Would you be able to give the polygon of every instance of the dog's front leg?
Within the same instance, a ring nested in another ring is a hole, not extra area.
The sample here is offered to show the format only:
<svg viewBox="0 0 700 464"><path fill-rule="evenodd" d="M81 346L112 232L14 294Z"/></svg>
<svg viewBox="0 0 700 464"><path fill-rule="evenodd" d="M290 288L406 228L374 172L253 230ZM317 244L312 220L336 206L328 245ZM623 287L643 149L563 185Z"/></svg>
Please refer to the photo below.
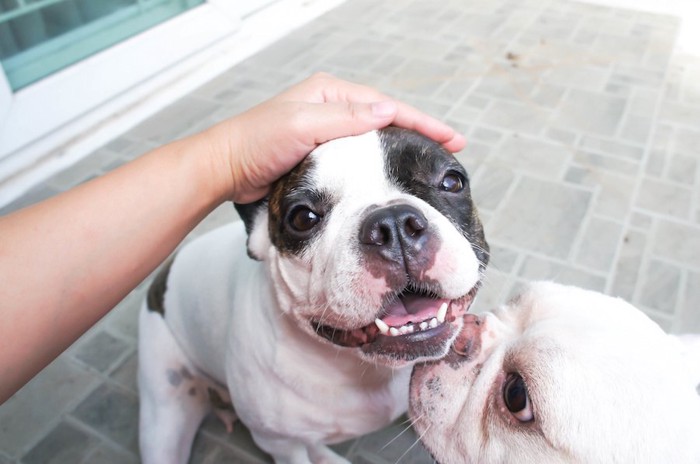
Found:
<svg viewBox="0 0 700 464"><path fill-rule="evenodd" d="M309 456L314 464L349 464L351 462L336 453L331 449L327 445L319 444L314 446L310 446L308 449Z"/></svg>
<svg viewBox="0 0 700 464"><path fill-rule="evenodd" d="M138 376L140 395L140 407L139 418L141 458L144 464L185 464L189 459L192 442L202 420L211 408L206 395L206 388L201 380L194 375L195 371L173 337L160 314L148 310L144 307L141 311L139 333L139 369Z"/></svg>

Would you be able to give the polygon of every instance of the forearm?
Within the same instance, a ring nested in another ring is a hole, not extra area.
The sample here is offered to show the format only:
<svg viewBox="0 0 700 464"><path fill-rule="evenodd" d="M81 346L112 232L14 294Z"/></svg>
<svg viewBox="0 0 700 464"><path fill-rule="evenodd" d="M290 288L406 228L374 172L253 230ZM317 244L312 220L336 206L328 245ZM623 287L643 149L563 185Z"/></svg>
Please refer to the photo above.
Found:
<svg viewBox="0 0 700 464"><path fill-rule="evenodd" d="M0 286L0 402L8 397L103 316L159 265L197 223L223 199L221 190L214 186L221 176L208 160L203 159L209 149L205 137L195 137L160 148L106 175L42 203L0 219L0 280L14 284Z"/></svg>

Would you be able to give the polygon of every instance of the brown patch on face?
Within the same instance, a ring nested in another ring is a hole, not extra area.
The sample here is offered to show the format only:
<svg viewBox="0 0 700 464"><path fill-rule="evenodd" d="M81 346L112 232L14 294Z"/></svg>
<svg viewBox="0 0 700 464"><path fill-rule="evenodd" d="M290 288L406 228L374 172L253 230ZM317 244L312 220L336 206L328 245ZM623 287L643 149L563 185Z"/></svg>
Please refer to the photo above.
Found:
<svg viewBox="0 0 700 464"><path fill-rule="evenodd" d="M273 184L268 199L268 230L271 242L283 254L299 254L314 237L318 235L323 228L324 224L323 218L331 209L331 200L328 193L314 188L311 182L310 173L314 166L314 162L311 157L307 157L291 171ZM297 230L289 225L297 208L307 209L320 218L318 224L308 230Z"/></svg>
<svg viewBox="0 0 700 464"><path fill-rule="evenodd" d="M170 269L174 260L174 257L169 258L156 275L148 290L147 297L147 306L148 310L156 312L164 316L165 309L164 304L164 296L167 289L167 281Z"/></svg>

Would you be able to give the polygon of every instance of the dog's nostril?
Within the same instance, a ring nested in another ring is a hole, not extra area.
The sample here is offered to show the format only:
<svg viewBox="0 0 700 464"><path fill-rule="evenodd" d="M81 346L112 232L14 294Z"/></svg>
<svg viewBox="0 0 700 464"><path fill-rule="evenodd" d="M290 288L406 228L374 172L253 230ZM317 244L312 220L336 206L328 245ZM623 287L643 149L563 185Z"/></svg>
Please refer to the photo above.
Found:
<svg viewBox="0 0 700 464"><path fill-rule="evenodd" d="M408 236L415 237L423 233L426 228L426 224L419 217L411 215L405 221L404 225L404 229Z"/></svg>
<svg viewBox="0 0 700 464"><path fill-rule="evenodd" d="M371 227L366 235L366 240L364 240L364 243L380 246L384 245L391 242L392 233L390 228L388 226L380 224L375 224L375 227Z"/></svg>

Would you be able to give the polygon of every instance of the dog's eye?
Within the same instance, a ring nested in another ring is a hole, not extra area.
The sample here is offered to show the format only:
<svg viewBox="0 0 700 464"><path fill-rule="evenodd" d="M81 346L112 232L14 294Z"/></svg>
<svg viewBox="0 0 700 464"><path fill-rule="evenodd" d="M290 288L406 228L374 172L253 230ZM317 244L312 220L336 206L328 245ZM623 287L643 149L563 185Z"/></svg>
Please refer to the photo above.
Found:
<svg viewBox="0 0 700 464"><path fill-rule="evenodd" d="M440 188L444 191L452 193L458 193L464 189L464 180L462 176L455 172L449 171L443 178L440 184Z"/></svg>
<svg viewBox="0 0 700 464"><path fill-rule="evenodd" d="M299 232L306 232L312 229L320 220L320 216L305 206L299 206L294 208L290 214L289 223L293 229Z"/></svg>
<svg viewBox="0 0 700 464"><path fill-rule="evenodd" d="M503 390L503 397L506 407L513 415L517 419L521 422L528 422L533 420L534 416L532 411L527 388L521 376L516 373L510 373L507 378Z"/></svg>

